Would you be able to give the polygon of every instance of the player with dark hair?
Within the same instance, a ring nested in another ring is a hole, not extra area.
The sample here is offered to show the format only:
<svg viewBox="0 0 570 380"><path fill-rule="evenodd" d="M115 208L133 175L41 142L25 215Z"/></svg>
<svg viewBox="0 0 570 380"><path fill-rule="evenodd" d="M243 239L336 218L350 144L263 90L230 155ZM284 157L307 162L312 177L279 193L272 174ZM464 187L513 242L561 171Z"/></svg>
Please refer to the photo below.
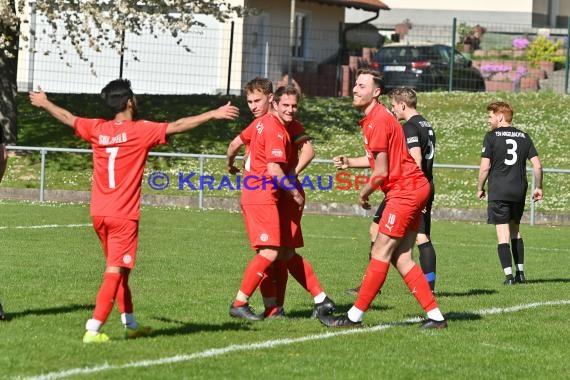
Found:
<svg viewBox="0 0 570 380"><path fill-rule="evenodd" d="M300 220L305 201L303 194L296 185L296 170L299 166L297 148L291 140L292 125L297 122L294 118L297 108L299 93L292 85L278 88L273 97L274 111L254 120L240 135L243 142L248 145L248 152L246 156L244 180L249 184L242 186L241 205L245 224L251 246L256 253L245 270L240 288L229 312L230 316L255 321L261 320L265 317L254 314L249 304L249 299L264 277L269 267L278 259L287 263L287 268L292 274L315 299L314 315L327 314L334 310L334 303L326 296L319 283L310 264L293 250L302 243ZM285 213L283 207L296 209ZM235 156L234 152L228 151L228 157Z"/></svg>
<svg viewBox="0 0 570 380"><path fill-rule="evenodd" d="M446 328L447 324L439 308L427 281L421 269L412 259L411 254L420 222L422 212L430 197L431 189L428 181L408 151L403 129L397 119L377 100L381 93L382 79L380 72L369 70L359 70L353 92L353 106L364 112L364 118L360 122L365 146L366 156L352 158L345 156L334 157L336 167L372 168L372 173L370 179L361 190L358 199L360 206L366 209L370 209L369 197L380 188L385 194L386 204L378 224L378 234L372 249L372 256L365 273L355 303L346 314L337 317L325 316L319 317L322 323L330 327L348 327L360 325L365 313L383 285L391 263L398 271L409 289L427 314L428 319L422 324L422 328Z"/></svg>
<svg viewBox="0 0 570 380"><path fill-rule="evenodd" d="M526 282L524 271L524 245L520 230L520 222L524 211L525 201L528 185L526 171L526 161L530 160L533 167L533 173L535 180L535 187L532 192L532 201L538 201L543 198L542 183L542 168L538 153L530 136L526 133L512 126L513 110L509 104L504 102L492 102L487 107L491 130L486 133L483 143L477 189L477 196L480 200L486 197L485 184L488 178L488 224L495 224L498 241L497 249L500 262L506 277L504 284L509 285ZM516 274L513 278L512 269L511 252L516 266Z"/></svg>
<svg viewBox="0 0 570 380"><path fill-rule="evenodd" d="M114 120L89 119L78 117L49 101L46 94L39 87L38 92L30 92L29 97L33 105L44 109L59 121L75 130L76 135L90 143L93 150L93 162L94 168L90 211L94 228L102 244L106 260L106 266L102 283L97 296L93 317L87 321L83 343L99 343L109 341L109 337L100 331L101 326L105 323L116 300L121 316L121 320L125 328L125 337L130 339L150 335L152 331L149 327L139 325L135 318L130 288L128 283L129 275L135 264L140 214L140 205L141 183L148 153L153 146L166 143L169 135L186 132L214 119L235 119L238 115L238 109L229 103L223 106L196 116L189 116L170 123L135 120L137 112L137 101L131 89L130 80L119 79L111 82L103 88L101 95L106 104L115 114Z"/></svg>

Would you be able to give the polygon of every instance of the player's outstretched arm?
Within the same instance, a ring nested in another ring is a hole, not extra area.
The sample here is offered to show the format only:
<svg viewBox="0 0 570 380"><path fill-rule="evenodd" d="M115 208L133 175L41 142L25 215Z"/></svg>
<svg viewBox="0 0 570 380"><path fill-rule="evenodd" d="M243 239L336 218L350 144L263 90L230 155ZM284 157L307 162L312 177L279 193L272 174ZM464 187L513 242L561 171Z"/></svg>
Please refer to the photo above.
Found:
<svg viewBox="0 0 570 380"><path fill-rule="evenodd" d="M350 168L369 168L370 166L367 156L355 157L349 157L342 155L333 157L333 164L338 170Z"/></svg>
<svg viewBox="0 0 570 380"><path fill-rule="evenodd" d="M165 133L168 135L182 133L195 128L208 121L215 119L224 119L233 120L239 116L239 109L228 102L227 104L216 109L194 116L185 117L173 122L169 123Z"/></svg>
<svg viewBox="0 0 570 380"><path fill-rule="evenodd" d="M62 123L72 128L77 117L71 113L67 110L56 105L50 101L47 97L46 93L38 85L38 91L33 91L29 92L29 96L31 104L37 107L45 109L49 113L55 118Z"/></svg>

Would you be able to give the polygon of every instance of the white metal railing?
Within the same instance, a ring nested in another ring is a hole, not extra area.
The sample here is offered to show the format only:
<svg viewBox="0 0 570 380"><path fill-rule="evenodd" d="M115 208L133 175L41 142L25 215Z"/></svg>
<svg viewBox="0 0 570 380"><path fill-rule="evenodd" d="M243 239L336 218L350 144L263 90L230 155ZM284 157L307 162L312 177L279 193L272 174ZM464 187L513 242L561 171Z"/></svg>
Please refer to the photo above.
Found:
<svg viewBox="0 0 570 380"><path fill-rule="evenodd" d="M45 147L11 146L7 146L7 150L20 151L32 151L39 152L41 157L40 174L39 202L44 202L45 184L45 168L46 156L48 152L75 153L92 153L92 149L61 148ZM199 172L200 176L204 176L204 164L206 159L226 159L226 155L200 154L178 153L156 152L150 152L149 155L152 156L182 158L191 158L198 159L199 163ZM436 168L478 170L480 166L472 165L434 164L435 169ZM535 225L535 206L534 201L530 198L530 225ZM570 174L570 169L543 168L543 172L552 173L561 173ZM204 190L201 186L198 190L198 206L200 209L204 208ZM311 163L324 164L332 164L332 160L318 159L314 159ZM531 174L531 184L530 188L534 190L535 184L535 178ZM527 172L532 172L532 168L527 168ZM243 157L236 157L240 159Z"/></svg>

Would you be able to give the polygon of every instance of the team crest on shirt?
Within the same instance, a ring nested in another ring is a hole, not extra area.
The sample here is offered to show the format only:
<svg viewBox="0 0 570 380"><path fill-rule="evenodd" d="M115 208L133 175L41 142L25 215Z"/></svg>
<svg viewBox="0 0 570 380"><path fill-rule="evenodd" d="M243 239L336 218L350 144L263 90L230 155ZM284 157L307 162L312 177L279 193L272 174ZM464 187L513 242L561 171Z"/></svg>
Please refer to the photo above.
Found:
<svg viewBox="0 0 570 380"><path fill-rule="evenodd" d="M124 264L130 264L132 261L132 256L128 254L127 254L123 256L123 260Z"/></svg>
<svg viewBox="0 0 570 380"><path fill-rule="evenodd" d="M260 236L260 240L263 242L267 242L269 239L269 237L267 233L262 233Z"/></svg>
<svg viewBox="0 0 570 380"><path fill-rule="evenodd" d="M264 127L261 121L259 121L255 128L256 128L258 134L261 134L264 128Z"/></svg>

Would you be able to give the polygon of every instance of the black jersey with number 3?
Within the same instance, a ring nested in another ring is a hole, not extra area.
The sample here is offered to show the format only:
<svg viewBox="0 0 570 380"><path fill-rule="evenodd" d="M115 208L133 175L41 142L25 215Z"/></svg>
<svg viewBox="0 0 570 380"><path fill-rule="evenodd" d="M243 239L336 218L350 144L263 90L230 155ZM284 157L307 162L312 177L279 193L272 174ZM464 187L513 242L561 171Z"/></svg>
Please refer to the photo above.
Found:
<svg viewBox="0 0 570 380"><path fill-rule="evenodd" d="M487 133L484 139L481 157L490 158L490 172L488 178L488 200L498 200L518 202L524 202L528 186L526 170L526 161L538 155L537 151L529 135L516 128L510 126L497 128Z"/></svg>
<svg viewBox="0 0 570 380"><path fill-rule="evenodd" d="M420 146L422 158L422 165L421 169L428 180L433 181L433 176L432 172L435 153L436 137L431 124L424 118L420 115L414 115L404 123L403 127L406 138L408 149Z"/></svg>

